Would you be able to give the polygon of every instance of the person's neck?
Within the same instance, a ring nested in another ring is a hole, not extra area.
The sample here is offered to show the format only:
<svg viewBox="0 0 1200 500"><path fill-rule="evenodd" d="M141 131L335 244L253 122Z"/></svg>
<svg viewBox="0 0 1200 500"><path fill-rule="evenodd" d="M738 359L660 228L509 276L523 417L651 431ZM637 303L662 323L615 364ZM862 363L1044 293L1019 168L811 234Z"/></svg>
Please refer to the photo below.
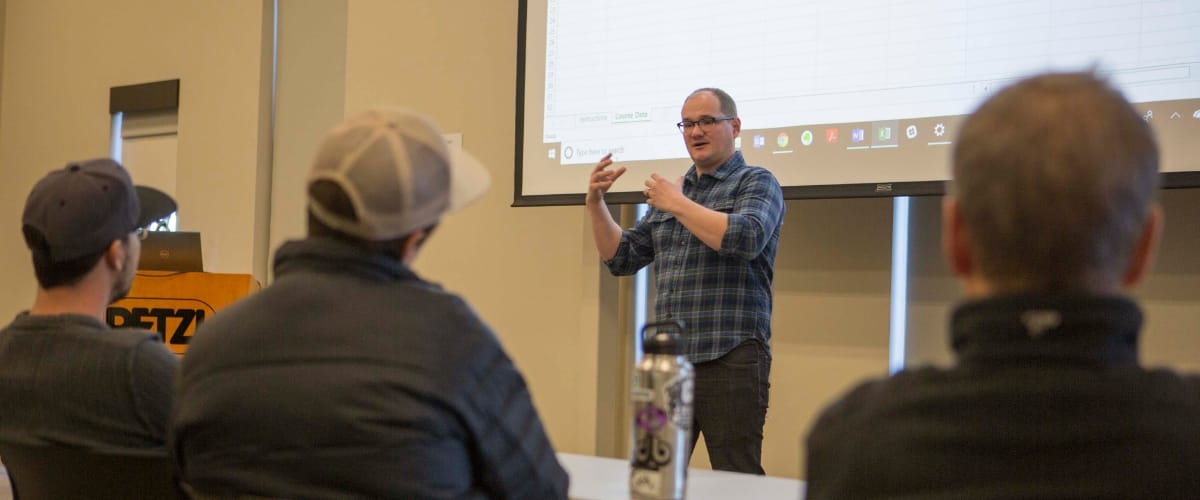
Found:
<svg viewBox="0 0 1200 500"><path fill-rule="evenodd" d="M695 164L697 177L701 175L713 173L732 158L733 154L729 155L731 156L726 157L718 162L713 163L706 166L703 166L699 164Z"/></svg>
<svg viewBox="0 0 1200 500"><path fill-rule="evenodd" d="M101 288L91 283L81 283L71 286L62 286L49 289L39 288L33 305L28 312L34 316L48 315L77 314L92 317L105 322L107 307L109 303L109 290Z"/></svg>
<svg viewBox="0 0 1200 500"><path fill-rule="evenodd" d="M998 286L980 275L976 274L960 278L964 298L971 300L979 300L1001 295L1006 295L1030 293L1046 293L1031 289L1004 287ZM1075 292L1099 295L1117 295L1129 292L1126 288L1114 283L1105 283L1082 287Z"/></svg>

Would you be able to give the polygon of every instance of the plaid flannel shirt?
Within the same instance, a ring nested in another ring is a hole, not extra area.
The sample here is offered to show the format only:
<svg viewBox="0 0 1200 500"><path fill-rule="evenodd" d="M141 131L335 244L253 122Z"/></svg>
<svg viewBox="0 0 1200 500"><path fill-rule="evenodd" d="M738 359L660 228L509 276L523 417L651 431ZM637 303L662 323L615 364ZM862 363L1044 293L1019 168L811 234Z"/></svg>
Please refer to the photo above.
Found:
<svg viewBox="0 0 1200 500"><path fill-rule="evenodd" d="M712 172L697 177L694 164L686 173L682 189L684 195L707 208L729 214L728 226L719 251L713 250L693 235L669 213L653 209L634 227L624 231L616 253L606 264L613 275L629 275L653 261L657 288L655 310L657 320L679 319L685 322L685 352L692 363L715 360L746 340L757 339L769 347L772 298L773 266L785 209L780 185L770 172L760 167L746 165L740 151Z"/></svg>

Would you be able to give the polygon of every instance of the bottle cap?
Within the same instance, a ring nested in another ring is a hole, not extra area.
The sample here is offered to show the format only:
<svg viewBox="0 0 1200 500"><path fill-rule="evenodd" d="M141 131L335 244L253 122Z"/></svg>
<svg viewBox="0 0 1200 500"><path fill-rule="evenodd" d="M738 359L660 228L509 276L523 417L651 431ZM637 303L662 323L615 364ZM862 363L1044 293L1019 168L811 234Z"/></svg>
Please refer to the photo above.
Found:
<svg viewBox="0 0 1200 500"><path fill-rule="evenodd" d="M646 339L643 344L643 352L647 354L655 354L678 355L682 354L683 350L682 336L677 332L658 332L651 337Z"/></svg>

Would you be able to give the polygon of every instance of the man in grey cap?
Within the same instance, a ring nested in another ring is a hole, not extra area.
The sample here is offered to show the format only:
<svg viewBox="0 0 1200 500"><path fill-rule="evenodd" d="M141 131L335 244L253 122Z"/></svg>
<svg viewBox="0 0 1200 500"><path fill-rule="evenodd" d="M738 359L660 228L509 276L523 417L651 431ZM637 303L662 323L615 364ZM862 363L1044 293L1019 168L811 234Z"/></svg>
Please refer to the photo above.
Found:
<svg viewBox="0 0 1200 500"><path fill-rule="evenodd" d="M126 170L109 158L72 163L43 177L33 188L24 207L22 229L39 286L33 306L0 331L0 440L32 444L56 444L90 448L163 448L178 360L155 332L139 329L111 329L105 324L106 306L128 293L133 280L146 227L175 211L175 202L163 192L133 184Z"/></svg>
<svg viewBox="0 0 1200 500"><path fill-rule="evenodd" d="M461 298L418 276L409 266L444 215L480 197L491 182L486 170L467 153L449 151L439 130L426 118L409 112L367 112L332 129L319 150L308 183L308 238L283 244L274 257L274 284L211 317L195 334L183 362L171 446L186 484L200 496L256 495L285 498L566 498L568 479L555 454L522 377L490 329Z"/></svg>

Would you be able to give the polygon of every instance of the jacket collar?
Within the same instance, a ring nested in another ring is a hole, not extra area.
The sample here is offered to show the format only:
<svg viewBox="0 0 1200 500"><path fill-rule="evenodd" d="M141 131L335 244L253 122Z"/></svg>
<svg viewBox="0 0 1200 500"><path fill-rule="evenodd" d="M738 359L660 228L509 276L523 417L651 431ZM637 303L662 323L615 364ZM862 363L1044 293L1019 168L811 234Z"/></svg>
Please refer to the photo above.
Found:
<svg viewBox="0 0 1200 500"><path fill-rule="evenodd" d="M1137 342L1143 318L1140 308L1126 297L1079 294L1013 294L962 303L951 316L952 347L964 363L979 361L1022 361L1049 360L1107 364L1136 364L1138 356Z"/></svg>
<svg viewBox="0 0 1200 500"><path fill-rule="evenodd" d="M274 260L274 269L277 276L283 276L293 272L305 270L311 271L358 275L370 280L380 282L420 280L416 273L399 261L383 256L366 254L351 244L328 238L309 238L285 242L277 251Z"/></svg>

